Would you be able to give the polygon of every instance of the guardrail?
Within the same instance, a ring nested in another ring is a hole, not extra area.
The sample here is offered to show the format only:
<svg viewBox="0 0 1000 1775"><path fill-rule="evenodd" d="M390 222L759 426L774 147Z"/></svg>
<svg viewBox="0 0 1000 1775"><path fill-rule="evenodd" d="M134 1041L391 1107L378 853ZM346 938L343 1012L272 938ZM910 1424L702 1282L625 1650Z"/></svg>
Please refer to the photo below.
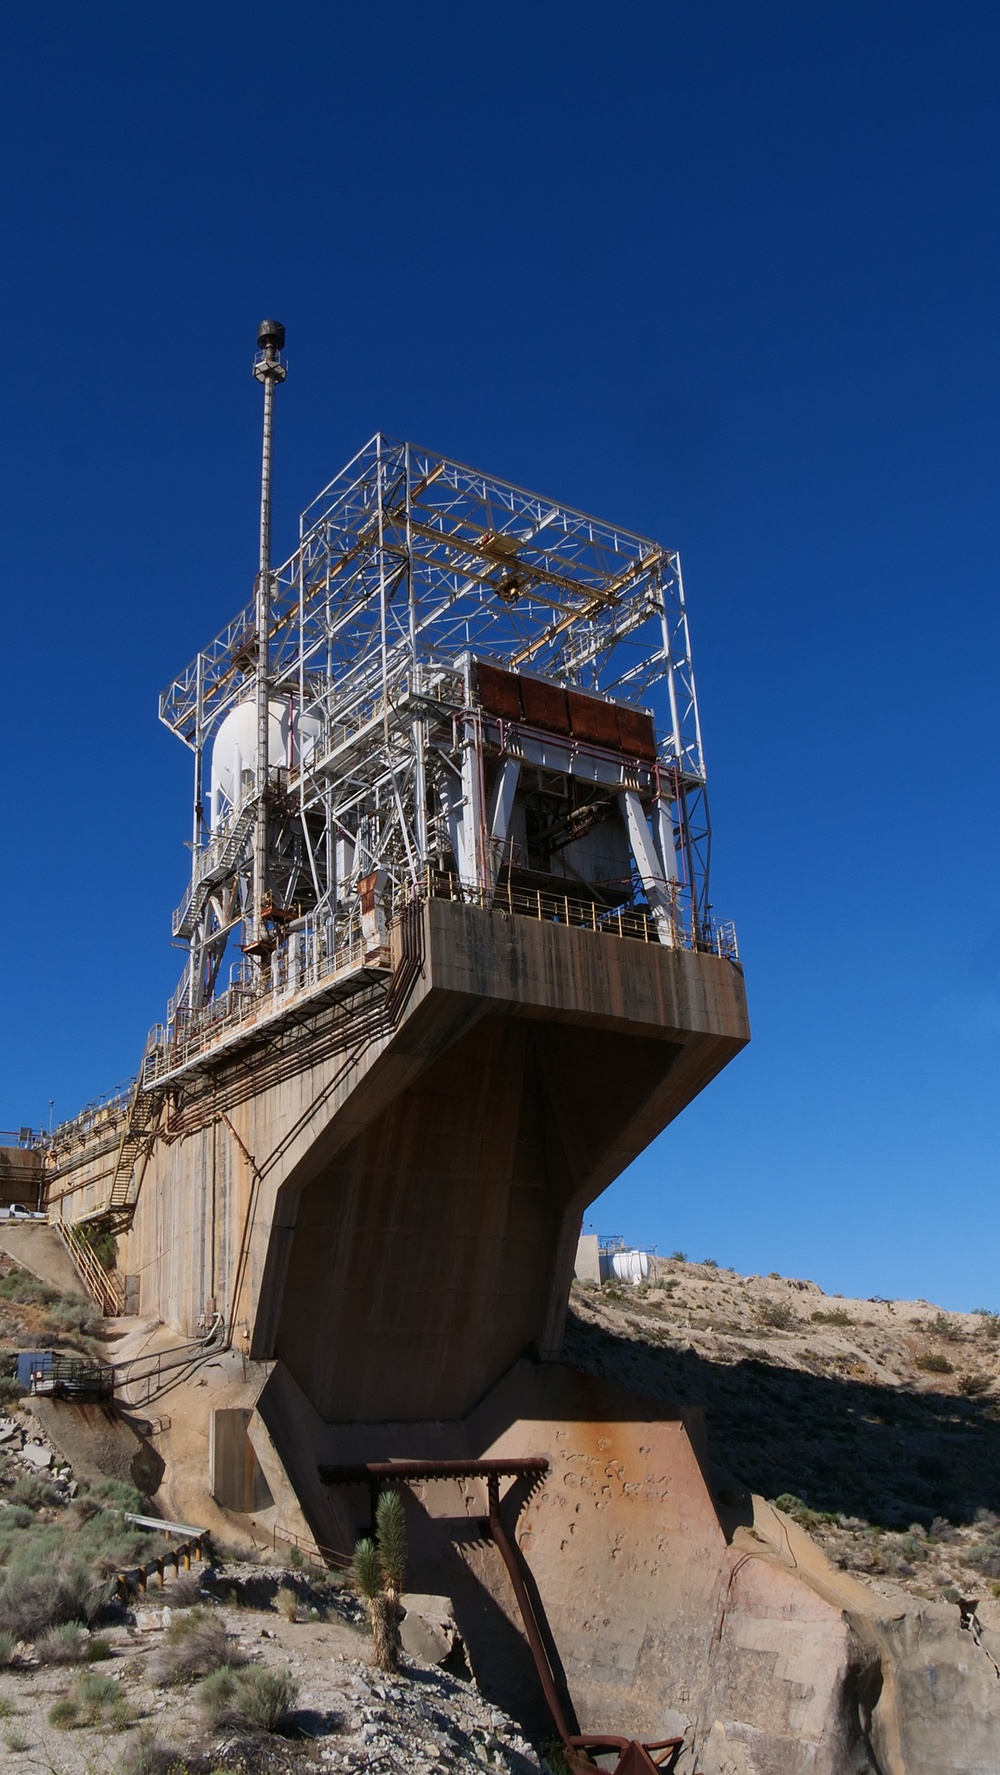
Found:
<svg viewBox="0 0 1000 1775"><path fill-rule="evenodd" d="M194 1525L183 1523L178 1523L139 1514L124 1512L124 1520L139 1527L146 1528L164 1534L169 1541L174 1534L189 1538L207 1540L209 1531Z"/></svg>
<svg viewBox="0 0 1000 1775"><path fill-rule="evenodd" d="M147 1594L150 1578L157 1578L161 1591L165 1586L167 1565L173 1566L173 1577L179 1576L181 1570L191 1570L192 1561L201 1561L208 1538L207 1531L198 1530L183 1541L170 1547L165 1553L157 1555L139 1565L118 1572L115 1577L115 1591L120 1601L125 1602L136 1589L142 1595ZM169 1535L168 1527L154 1519L127 1518L137 1523L144 1522Z"/></svg>
<svg viewBox="0 0 1000 1775"><path fill-rule="evenodd" d="M228 1042L342 982L347 986L361 976L386 972L385 965L351 921L344 941L332 941L326 926L316 926L310 918L289 929L287 939L276 948L269 971L247 970L222 994L197 1011L175 1006L170 1024L153 1026L142 1070L142 1085L146 1091L215 1046ZM661 942L654 918L644 906L631 903L609 906L588 899L515 885L509 879L490 892L470 888L453 873L433 873L406 888L384 911L395 922L406 907L438 898L480 906L484 910L569 926L651 945ZM735 961L738 957L733 926L718 926L698 947Z"/></svg>
<svg viewBox="0 0 1000 1775"><path fill-rule="evenodd" d="M109 1364L78 1358L61 1356L44 1351L30 1373L28 1390L30 1394L66 1398L84 1396L100 1399L112 1398L114 1390L114 1370Z"/></svg>

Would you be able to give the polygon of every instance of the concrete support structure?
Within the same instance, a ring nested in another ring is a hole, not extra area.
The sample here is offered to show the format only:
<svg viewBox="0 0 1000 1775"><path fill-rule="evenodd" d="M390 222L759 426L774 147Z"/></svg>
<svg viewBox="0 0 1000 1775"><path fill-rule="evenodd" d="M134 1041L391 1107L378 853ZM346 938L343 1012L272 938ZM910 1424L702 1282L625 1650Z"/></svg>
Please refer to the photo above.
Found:
<svg viewBox="0 0 1000 1775"><path fill-rule="evenodd" d="M130 1228L121 1241L122 1269L141 1278L141 1309L189 1337L220 1313L234 1349L260 1365L257 1406L217 1401L211 1423L212 1489L217 1500L346 1554L368 1522L368 1493L337 1495L319 1481L323 1461L540 1449L555 1462L572 1443L576 1394L558 1362L583 1210L749 1039L740 966L718 955L442 899L417 904L390 928L390 962L352 1000L314 1005L307 1024L287 1016L168 1078L159 1126ZM494 1552L465 1556L429 1517L413 1538L415 1587L450 1591L483 1686L529 1718L537 1712L533 1681ZM102 1128L59 1168L51 1183L52 1209L75 1221L98 1209L107 1192L108 1142ZM573 1693L591 1721L641 1730L658 1709L652 1700L572 1671ZM657 1431L674 1464L666 1487L687 1489L715 1521L686 1432ZM697 1539L677 1543L678 1570L691 1575L706 1529L701 1520ZM641 1436L628 1459L646 1462ZM473 1504L453 1499L464 1520Z"/></svg>
<svg viewBox="0 0 1000 1775"><path fill-rule="evenodd" d="M281 1358L324 1420L458 1418L528 1349L546 1358L559 1349L582 1211L749 1039L742 976L728 959L433 899L409 915L412 954L404 955L404 920L392 928L395 977L407 966L411 981L406 1001L394 1012L385 978L352 1003L327 1005L306 1028L295 1022L250 1035L246 1045L181 1074L171 1086L121 1262L124 1272L142 1276L141 1306L188 1336L220 1312L233 1333L248 1333L254 1359ZM100 1208L108 1158L61 1167L50 1192L70 1221Z"/></svg>

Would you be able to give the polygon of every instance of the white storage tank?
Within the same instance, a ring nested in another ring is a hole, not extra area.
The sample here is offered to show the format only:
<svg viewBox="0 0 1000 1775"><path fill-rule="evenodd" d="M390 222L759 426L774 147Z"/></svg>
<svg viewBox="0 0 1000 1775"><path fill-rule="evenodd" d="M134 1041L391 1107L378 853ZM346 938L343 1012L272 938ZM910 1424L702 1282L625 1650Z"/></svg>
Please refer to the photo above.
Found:
<svg viewBox="0 0 1000 1775"><path fill-rule="evenodd" d="M617 1250L612 1252L601 1253L600 1260L601 1276L602 1281L616 1279L631 1285L637 1285L648 1280L652 1272L652 1260L649 1253L639 1250Z"/></svg>
<svg viewBox="0 0 1000 1775"><path fill-rule="evenodd" d="M255 787L257 756L257 711L254 701L246 701L233 708L221 723L212 744L210 787L210 824L214 831ZM308 764L321 731L320 714L306 711L301 719L288 699L272 698L269 704L268 754L270 769L297 767L303 756Z"/></svg>

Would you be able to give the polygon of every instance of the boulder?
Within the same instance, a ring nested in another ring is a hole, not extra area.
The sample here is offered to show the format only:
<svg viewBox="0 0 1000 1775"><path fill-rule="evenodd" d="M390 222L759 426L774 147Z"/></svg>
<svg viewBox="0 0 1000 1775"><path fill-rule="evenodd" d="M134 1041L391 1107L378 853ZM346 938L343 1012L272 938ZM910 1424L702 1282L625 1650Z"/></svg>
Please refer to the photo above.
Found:
<svg viewBox="0 0 1000 1775"><path fill-rule="evenodd" d="M51 1468L55 1459L53 1450L48 1446L41 1444L26 1442L20 1451L20 1459L38 1470L47 1470Z"/></svg>
<svg viewBox="0 0 1000 1775"><path fill-rule="evenodd" d="M426 1663L443 1665L454 1651L461 1638L453 1613L450 1598L429 1594L407 1593L400 1599L405 1612L401 1627L401 1639L404 1651Z"/></svg>

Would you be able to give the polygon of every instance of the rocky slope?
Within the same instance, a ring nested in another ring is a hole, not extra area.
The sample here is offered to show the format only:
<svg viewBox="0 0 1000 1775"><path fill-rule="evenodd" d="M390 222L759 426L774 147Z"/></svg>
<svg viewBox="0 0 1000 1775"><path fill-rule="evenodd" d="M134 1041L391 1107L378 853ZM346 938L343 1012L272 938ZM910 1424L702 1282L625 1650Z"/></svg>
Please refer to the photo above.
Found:
<svg viewBox="0 0 1000 1775"><path fill-rule="evenodd" d="M164 1666L180 1588L131 1611L127 1624L103 1628L100 1664L57 1665L40 1662L35 1646L22 1645L11 1666L0 1673L0 1758L5 1769L45 1769L49 1775L208 1775L224 1769L235 1775L282 1775L412 1770L414 1775L540 1775L541 1765L513 1722L482 1699L473 1685L407 1656L398 1675L386 1677L370 1666L370 1642L335 1595L312 1594L302 1573L269 1571L267 1588L287 1598L292 1585L307 1598L294 1621L258 1596L256 1606L219 1604L217 1593L260 1588L260 1574L238 1563L227 1563L221 1582L211 1582L200 1603L227 1632L227 1657L244 1670L271 1669L289 1679L295 1700L275 1733L210 1722L199 1705L199 1690L190 1681L165 1685ZM112 1698L71 1720L59 1719L59 1703L79 1692L88 1672L98 1672Z"/></svg>
<svg viewBox="0 0 1000 1775"><path fill-rule="evenodd" d="M1000 1315L945 1313L925 1301L856 1300L827 1296L813 1282L739 1275L735 1272L675 1259L658 1261L650 1286L575 1284L564 1352L571 1363L659 1397L704 1406L721 1490L733 1482L770 1499L808 1528L836 1563L876 1582L887 1578L919 1599L1000 1598Z"/></svg>

